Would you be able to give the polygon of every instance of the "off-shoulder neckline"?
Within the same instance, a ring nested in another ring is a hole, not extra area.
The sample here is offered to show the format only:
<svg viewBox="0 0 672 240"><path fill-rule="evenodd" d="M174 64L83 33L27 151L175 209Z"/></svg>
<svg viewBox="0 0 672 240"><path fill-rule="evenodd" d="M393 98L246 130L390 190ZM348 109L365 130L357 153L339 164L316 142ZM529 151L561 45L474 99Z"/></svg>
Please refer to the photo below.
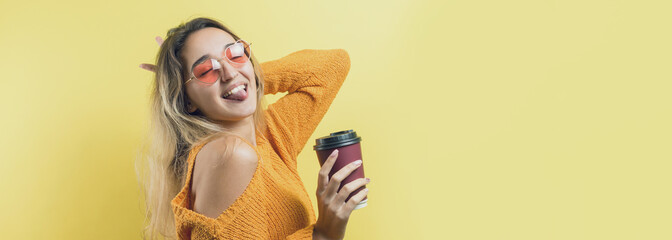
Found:
<svg viewBox="0 0 672 240"><path fill-rule="evenodd" d="M242 209L247 201L253 193L251 189L254 183L256 185L259 180L261 168L264 161L258 148L259 148L263 141L267 141L265 137L256 135L257 145L255 146L245 139L241 138L244 142L252 147L257 154L259 160L252 177L242 193L236 198L232 204L215 218L212 218L204 215L193 210L193 206L188 210L194 214L210 221L230 222ZM188 181L189 187L184 186L183 190L187 190L188 198L191 198L191 185L193 181L193 169L195 162L196 155L197 155L205 144L201 144L198 148L194 155L189 158L189 173L190 175Z"/></svg>

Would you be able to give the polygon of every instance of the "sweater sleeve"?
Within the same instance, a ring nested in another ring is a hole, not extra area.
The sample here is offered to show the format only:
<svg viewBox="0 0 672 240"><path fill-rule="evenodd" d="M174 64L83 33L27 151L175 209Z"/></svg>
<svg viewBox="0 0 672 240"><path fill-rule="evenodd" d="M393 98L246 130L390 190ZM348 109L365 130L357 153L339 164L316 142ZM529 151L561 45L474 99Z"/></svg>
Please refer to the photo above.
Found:
<svg viewBox="0 0 672 240"><path fill-rule="evenodd" d="M286 237L286 240L312 240L313 231L315 224L314 224L309 225L309 226L299 230Z"/></svg>
<svg viewBox="0 0 672 240"><path fill-rule="evenodd" d="M279 92L287 92L287 94L269 106L265 114L269 124L273 124L276 132L272 134L280 147L279 151L286 151L287 156L282 159L291 167L296 169L296 158L307 142L328 109L345 79L350 69L350 59L348 53L343 49L333 49L325 50L305 49L290 54L279 59L261 63L264 80L264 94L275 94Z"/></svg>

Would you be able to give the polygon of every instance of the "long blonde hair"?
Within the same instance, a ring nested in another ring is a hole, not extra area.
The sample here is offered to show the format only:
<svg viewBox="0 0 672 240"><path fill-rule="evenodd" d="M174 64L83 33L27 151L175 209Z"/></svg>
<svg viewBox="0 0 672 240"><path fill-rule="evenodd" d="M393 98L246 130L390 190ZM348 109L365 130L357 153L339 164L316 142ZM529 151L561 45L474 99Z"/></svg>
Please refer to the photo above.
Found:
<svg viewBox="0 0 672 240"><path fill-rule="evenodd" d="M145 226L142 232L143 239L159 239L159 234L165 238L174 239L176 233L173 213L170 203L184 185L187 169L187 159L189 151L194 147L209 141L214 138L233 134L226 129L204 116L200 110L189 114L186 104L187 96L184 87L184 65L180 57L180 53L189 35L198 30L209 27L219 28L227 32L236 40L241 39L221 23L213 19L200 17L189 21L169 30L166 39L162 44L156 58L156 72L152 92L150 97L151 111L149 133L138 153L136 161L136 172L140 187L144 194L145 216ZM253 115L256 133L263 134L266 125L263 114L262 105L264 91L263 76L260 65L252 54L250 60L254 68L257 93L257 108Z"/></svg>

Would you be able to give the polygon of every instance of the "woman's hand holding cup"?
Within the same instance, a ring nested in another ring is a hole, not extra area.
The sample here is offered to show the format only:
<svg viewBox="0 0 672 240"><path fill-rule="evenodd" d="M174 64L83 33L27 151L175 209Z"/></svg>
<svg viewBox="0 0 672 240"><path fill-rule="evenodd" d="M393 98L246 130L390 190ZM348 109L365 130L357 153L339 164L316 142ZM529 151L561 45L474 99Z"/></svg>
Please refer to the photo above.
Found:
<svg viewBox="0 0 672 240"><path fill-rule="evenodd" d="M313 239L340 240L344 238L346 226L351 213L355 208L367 195L368 189L363 190L354 195L346 202L346 198L353 192L371 182L366 178L359 178L343 186L340 190L338 189L342 181L354 171L361 166L362 160L355 161L345 166L336 172L329 179L329 174L332 170L338 156L338 150L334 150L321 167L318 178L317 195L319 214L314 230Z"/></svg>

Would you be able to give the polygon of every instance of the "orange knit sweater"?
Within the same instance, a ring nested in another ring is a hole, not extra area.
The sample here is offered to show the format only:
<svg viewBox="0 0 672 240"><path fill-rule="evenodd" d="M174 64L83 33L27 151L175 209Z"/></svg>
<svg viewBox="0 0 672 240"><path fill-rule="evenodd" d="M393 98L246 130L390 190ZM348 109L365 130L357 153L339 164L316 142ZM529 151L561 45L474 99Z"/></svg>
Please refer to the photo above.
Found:
<svg viewBox="0 0 672 240"><path fill-rule="evenodd" d="M174 215L178 239L311 239L316 217L308 194L297 171L297 157L331 104L348 73L350 66L349 54L344 49L320 50L306 49L295 52L276 60L265 62L261 64L265 82L265 94L274 94L280 92L288 92L288 94L272 104L264 111L268 127L264 134L257 133L256 138L257 146L247 143L255 149L259 160L251 181L241 195L215 219L205 216L194 211L190 199L192 172L196 155L205 144L194 147L190 152L188 158L188 169L185 184L181 190L171 202Z"/></svg>

